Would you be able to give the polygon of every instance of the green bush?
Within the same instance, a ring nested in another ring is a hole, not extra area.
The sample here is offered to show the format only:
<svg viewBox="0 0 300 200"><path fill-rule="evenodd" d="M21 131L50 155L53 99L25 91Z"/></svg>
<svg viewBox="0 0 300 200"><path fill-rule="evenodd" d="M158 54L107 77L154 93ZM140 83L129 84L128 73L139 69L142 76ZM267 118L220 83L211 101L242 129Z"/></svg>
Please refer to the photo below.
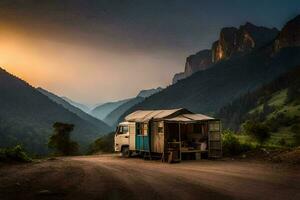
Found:
<svg viewBox="0 0 300 200"><path fill-rule="evenodd" d="M223 154L226 156L231 156L238 155L244 153L253 149L253 147L251 144L247 143L241 143L237 137L235 136L234 132L233 132L229 130L225 130L222 135Z"/></svg>
<svg viewBox="0 0 300 200"><path fill-rule="evenodd" d="M31 162L32 160L25 151L21 145L17 145L17 146L9 148L6 148L0 149L0 162Z"/></svg>
<svg viewBox="0 0 300 200"><path fill-rule="evenodd" d="M262 123L257 122L255 121L249 120L245 122L243 126L243 130L246 131L244 132L253 138L259 143L262 145L263 144L269 139L271 135L270 134L270 130L268 126Z"/></svg>

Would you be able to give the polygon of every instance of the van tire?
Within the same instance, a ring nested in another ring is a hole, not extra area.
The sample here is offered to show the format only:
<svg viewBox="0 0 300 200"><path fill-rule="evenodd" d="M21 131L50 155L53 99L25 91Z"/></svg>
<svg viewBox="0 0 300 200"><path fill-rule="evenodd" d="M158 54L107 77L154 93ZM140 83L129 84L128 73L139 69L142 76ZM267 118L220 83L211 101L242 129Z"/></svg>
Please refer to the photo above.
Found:
<svg viewBox="0 0 300 200"><path fill-rule="evenodd" d="M126 158L130 157L131 152L130 151L128 146L124 147L123 146L121 153L122 157L126 157Z"/></svg>

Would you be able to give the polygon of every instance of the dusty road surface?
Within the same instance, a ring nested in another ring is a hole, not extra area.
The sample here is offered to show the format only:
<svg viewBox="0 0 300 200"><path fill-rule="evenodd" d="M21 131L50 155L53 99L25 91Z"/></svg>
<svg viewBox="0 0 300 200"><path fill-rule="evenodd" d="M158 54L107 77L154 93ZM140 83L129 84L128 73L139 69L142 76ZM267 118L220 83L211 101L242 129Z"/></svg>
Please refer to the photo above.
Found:
<svg viewBox="0 0 300 200"><path fill-rule="evenodd" d="M287 199L300 199L300 169L296 167L285 167L281 165L243 161L210 161L206 160L196 161L187 161L177 164L167 164L156 161L147 161L136 158L125 159L114 155L108 155L104 156L93 156L62 158L37 162L28 164L12 165L4 165L0 166L0 199L23 199L27 200L34 199L83 199L87 200L100 199L179 199Z"/></svg>

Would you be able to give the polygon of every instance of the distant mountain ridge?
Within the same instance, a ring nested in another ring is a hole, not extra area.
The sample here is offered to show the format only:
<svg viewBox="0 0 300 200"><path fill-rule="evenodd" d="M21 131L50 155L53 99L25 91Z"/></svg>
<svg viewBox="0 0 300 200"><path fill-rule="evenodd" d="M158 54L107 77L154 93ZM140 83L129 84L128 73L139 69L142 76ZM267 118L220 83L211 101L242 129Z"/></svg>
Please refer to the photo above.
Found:
<svg viewBox="0 0 300 200"><path fill-rule="evenodd" d="M175 74L173 80L173 84L180 80L188 77L194 73L205 70L212 66L216 63L222 60L228 59L236 55L248 53L265 45L275 39L275 38L279 32L276 28L269 28L257 26L248 22L244 25L242 25L238 28L234 27L228 27L222 28L220 32L219 39L213 43L211 49L202 50L194 55L189 56L186 60L185 71L180 73Z"/></svg>
<svg viewBox="0 0 300 200"><path fill-rule="evenodd" d="M90 109L89 107L81 103L76 102L67 97L64 96L62 97L61 98L70 104L78 108L87 113L89 113Z"/></svg>
<svg viewBox="0 0 300 200"><path fill-rule="evenodd" d="M125 103L121 105L114 110L106 116L103 120L106 123L112 127L115 127L117 124L120 117L121 116L128 110L132 108L135 105L141 102L146 98L138 96L136 97L131 99Z"/></svg>
<svg viewBox="0 0 300 200"><path fill-rule="evenodd" d="M108 132L112 129L109 126L102 121L98 119L97 119L90 115L84 112L80 109L72 105L61 97L58 96L40 87L36 89L53 101L58 104L62 105L63 107L71 112L72 112L81 118L91 123L96 127L100 129L104 130L107 132Z"/></svg>
<svg viewBox="0 0 300 200"><path fill-rule="evenodd" d="M259 40L259 45L245 45L250 43L246 42L240 44L246 44L241 46L243 51L240 54L238 48L225 48L226 52L221 47L224 56L217 58L217 62L212 65L207 69L203 71L199 71L184 79L151 96L133 107L121 116L120 121L128 114L139 109L162 109L183 107L195 112L210 114L216 113L220 108L241 95L258 87L276 78L282 74L296 66L300 65L300 46L298 42L299 38L299 22L300 18L299 16L287 23L279 34L272 40L267 42L266 36ZM295 41L290 45L286 45L276 51L274 49L275 44L278 43L291 40ZM229 32L235 34L231 37L225 36L234 39L238 29L233 29ZM271 29L267 30L275 33L270 35L274 37L276 30ZM224 48L229 44L224 40ZM281 33L287 30L294 33ZM223 42L218 42L218 46L223 45ZM252 25L247 24L244 26L252 27ZM258 32L253 30L253 34Z"/></svg>
<svg viewBox="0 0 300 200"><path fill-rule="evenodd" d="M113 127L115 127L119 121L120 116L121 116L129 109L135 105L141 102L147 98L163 90L161 87L157 87L159 88L148 89L140 91L136 97L131 99L128 101L119 106L107 115L103 120L104 122Z"/></svg>
<svg viewBox="0 0 300 200"><path fill-rule="evenodd" d="M128 101L132 100L130 99L125 99L123 100L112 102L105 103L98 106L91 110L90 113L93 116L101 120L105 119L106 116L114 110L120 106Z"/></svg>
<svg viewBox="0 0 300 200"><path fill-rule="evenodd" d="M96 126L92 123L81 118L77 115L51 100L46 96L24 81L0 68L0 103L1 107L0 112L0 147L11 146L18 144L23 144L26 149L31 152L37 154L47 154L48 152L47 142L49 137L53 131L52 126L54 122L60 122L71 123L75 125L74 131L72 134L72 138L80 144L81 150L85 150L90 143L95 139L109 131L106 126L102 129Z"/></svg>

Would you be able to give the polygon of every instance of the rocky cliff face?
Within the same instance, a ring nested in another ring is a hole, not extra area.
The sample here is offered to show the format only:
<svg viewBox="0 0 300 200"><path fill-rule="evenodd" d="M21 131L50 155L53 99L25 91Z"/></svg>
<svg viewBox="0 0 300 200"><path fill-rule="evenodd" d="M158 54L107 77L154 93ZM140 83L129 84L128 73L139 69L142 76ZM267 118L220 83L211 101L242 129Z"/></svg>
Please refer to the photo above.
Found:
<svg viewBox="0 0 300 200"><path fill-rule="evenodd" d="M204 50L200 51L194 55L189 56L186 60L185 69L185 75L188 76L189 76L198 71L207 69L212 62L211 55L211 50Z"/></svg>
<svg viewBox="0 0 300 200"><path fill-rule="evenodd" d="M219 39L212 44L211 50L203 50L194 55L189 56L186 61L185 68L184 72L179 73L175 74L173 80L173 84L177 82L178 80L186 78L194 73L198 71L205 70L210 67L214 64L224 59L228 59L235 55L239 55L247 53L255 49L263 46L271 42L275 39L278 34L278 30L276 28L272 28L260 27L247 22L246 24L242 25L238 28L234 27L226 27L221 30L220 34ZM288 42L278 42L278 46L281 46ZM291 26L293 27L296 22L293 22ZM291 40L290 43L294 43ZM297 40L300 41L299 37Z"/></svg>
<svg viewBox="0 0 300 200"><path fill-rule="evenodd" d="M219 40L213 43L212 48L212 62L216 62L220 60L231 56L231 55L234 51L236 43L236 39L237 29L233 27L226 27L221 30Z"/></svg>
<svg viewBox="0 0 300 200"><path fill-rule="evenodd" d="M179 72L181 73L176 73L173 78L172 83L173 84L174 84L180 80L186 78L185 73L183 72Z"/></svg>
<svg viewBox="0 0 300 200"><path fill-rule="evenodd" d="M238 29L233 27L225 28L221 29L219 40L213 43L212 48L212 62L215 63L221 60L230 58L232 56L249 52L254 49L261 47L275 39L279 31L275 28L270 29L265 27L259 27L247 22L246 24L239 27Z"/></svg>
<svg viewBox="0 0 300 200"><path fill-rule="evenodd" d="M185 67L185 71L180 73L175 74L174 78L173 79L173 84L177 82L178 80L183 79L189 76L198 71L204 70L208 68L212 63L212 59L211 50L202 50L195 54L188 57L187 56Z"/></svg>
<svg viewBox="0 0 300 200"><path fill-rule="evenodd" d="M287 23L283 28L276 39L274 43L274 48L275 52L276 52L283 48L288 47L293 47L300 46L300 15L298 15L298 16L288 22Z"/></svg>

